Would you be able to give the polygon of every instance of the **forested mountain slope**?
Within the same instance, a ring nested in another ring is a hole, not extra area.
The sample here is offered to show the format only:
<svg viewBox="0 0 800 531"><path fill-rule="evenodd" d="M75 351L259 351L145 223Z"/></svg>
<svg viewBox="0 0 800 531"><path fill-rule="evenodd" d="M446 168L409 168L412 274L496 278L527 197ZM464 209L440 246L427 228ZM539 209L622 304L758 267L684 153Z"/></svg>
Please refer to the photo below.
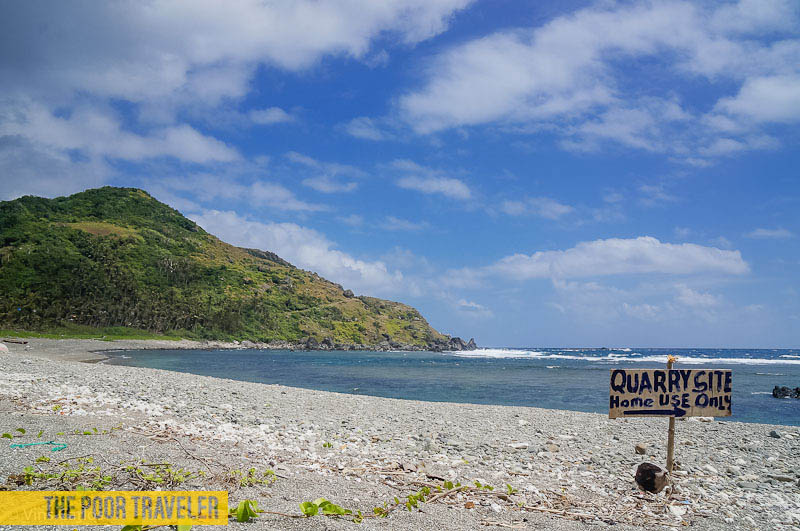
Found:
<svg viewBox="0 0 800 531"><path fill-rule="evenodd" d="M458 348L462 343L436 332L414 308L400 303L368 297L354 297L351 292L308 271L300 270L271 252L235 247L219 240L183 215L138 189L107 187L53 199L28 196L0 203L0 326L34 331L72 324L96 327L124 327L200 339L233 339L268 342L286 341L299 345L395 347L400 345L427 348Z"/></svg>

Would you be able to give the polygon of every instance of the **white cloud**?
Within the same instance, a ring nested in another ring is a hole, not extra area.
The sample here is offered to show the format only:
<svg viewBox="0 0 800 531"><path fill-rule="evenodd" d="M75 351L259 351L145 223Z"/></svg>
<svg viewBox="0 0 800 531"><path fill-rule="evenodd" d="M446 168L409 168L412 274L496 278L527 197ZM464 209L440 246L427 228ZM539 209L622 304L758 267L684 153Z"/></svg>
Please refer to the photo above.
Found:
<svg viewBox="0 0 800 531"><path fill-rule="evenodd" d="M286 123L295 121L295 117L278 107L272 107L264 109L256 109L249 111L248 116L252 122L261 125L268 125L280 123Z"/></svg>
<svg viewBox="0 0 800 531"><path fill-rule="evenodd" d="M391 216L387 216L381 226L383 229L393 231L420 231L429 228L429 224L426 222L416 222Z"/></svg>
<svg viewBox="0 0 800 531"><path fill-rule="evenodd" d="M391 168L406 175L395 181L398 187L414 190L428 194L441 194L454 199L466 200L472 197L472 190L461 180L447 176L441 171L420 165L410 160L404 159L396 159L390 164Z"/></svg>
<svg viewBox="0 0 800 531"><path fill-rule="evenodd" d="M354 227L361 227L364 223L364 218L361 216L356 214L352 214L345 217L340 217L339 220L343 223L349 226Z"/></svg>
<svg viewBox="0 0 800 531"><path fill-rule="evenodd" d="M692 289L684 284L677 284L675 287L677 292L675 298L680 303L689 307L697 307L702 308L715 307L721 305L721 299L720 297L707 292L700 292Z"/></svg>
<svg viewBox="0 0 800 531"><path fill-rule="evenodd" d="M389 293L398 292L404 284L403 274L397 270L390 270L384 262L361 260L335 248L335 244L318 231L290 223L259 222L243 217L231 211L207 210L190 217L205 229L225 241L235 245L271 251L299 267L317 272L326 278L360 293Z"/></svg>
<svg viewBox="0 0 800 531"><path fill-rule="evenodd" d="M456 307L459 311L473 314L477 314L483 317L493 316L493 313L488 308L480 304L473 301L467 300L462 298L456 301Z"/></svg>
<svg viewBox="0 0 800 531"><path fill-rule="evenodd" d="M168 96L191 86L185 95L197 99L197 89L206 89L214 98L238 96L247 91L248 69L259 63L293 71L308 68L328 54L362 59L369 51L373 39L389 32L410 45L429 38L445 30L452 14L468 4L468 0L391 0L382 2L335 0L320 1L300 0L268 2L245 0L222 3L206 0L183 2L158 0L146 3L131 1L78 5L42 5L26 3L7 6L0 22L0 50L15 50L15 62L3 61L14 70L3 77L6 88L29 89L32 85L36 91L87 92L101 96L139 101Z"/></svg>
<svg viewBox="0 0 800 531"><path fill-rule="evenodd" d="M616 238L579 243L575 247L562 251L540 251L529 255L517 254L506 257L485 269L486 273L518 279L543 278L567 278L654 273L677 274L710 273L741 274L749 272L749 266L742 259L739 251L730 251L688 243L678 244L663 243L655 238L643 236L633 239L620 239Z"/></svg>
<svg viewBox="0 0 800 531"><path fill-rule="evenodd" d="M233 161L240 158L236 150L218 140L202 134L187 124L156 128L145 135L136 134L124 129L116 115L108 109L83 107L76 108L66 117L57 117L41 105L29 101L24 104L19 103L12 109L0 109L0 135L19 136L44 149L79 150L93 157L103 157L136 161L158 157L174 157L188 162L203 163L214 161Z"/></svg>
<svg viewBox="0 0 800 531"><path fill-rule="evenodd" d="M522 200L508 200L503 202L500 207L501 211L509 215L517 216L522 215L533 215L547 219L556 220L574 211L574 208L547 197L533 197Z"/></svg>
<svg viewBox="0 0 800 531"><path fill-rule="evenodd" d="M697 321L712 322L722 319L736 320L743 309L724 303L722 296L692 288L683 283L642 283L630 288L625 289L596 282L584 282L553 279L554 298L549 304L565 314L574 314L591 321L622 323L629 317L641 322L659 323L660 326L696 324Z"/></svg>
<svg viewBox="0 0 800 531"><path fill-rule="evenodd" d="M0 172L2 183L0 187L0 200L9 200L25 195L34 195L48 197L67 195L105 184L107 177L114 172L102 160L74 158L60 150L35 145L21 136L0 136Z"/></svg>
<svg viewBox="0 0 800 531"><path fill-rule="evenodd" d="M639 202L646 206L662 206L666 203L674 202L678 200L678 197L666 191L666 186L663 184L655 184L653 185L643 184L638 187L640 194Z"/></svg>
<svg viewBox="0 0 800 531"><path fill-rule="evenodd" d="M723 4L716 10L710 22L714 28L721 31L734 31L744 33L751 33L763 31L792 31L797 21L797 4L791 0L741 0L734 3Z"/></svg>
<svg viewBox="0 0 800 531"><path fill-rule="evenodd" d="M715 142L718 132L700 113L688 111L681 103L680 84L652 85L647 97L641 97L640 80L626 65L636 60L659 57L662 77L678 77L690 82L701 76L722 94L731 83L743 85L738 97L720 102L720 110L744 113L766 122L787 122L797 120L797 84L799 52L797 6L785 1L754 4L750 1L720 5L673 1L626 4L603 2L554 19L538 27L498 32L446 49L427 66L422 86L400 97L398 113L415 132L426 134L452 128L490 124L520 132L554 130L565 136L562 145L568 149L593 150L610 141L630 147L698 160L691 154ZM747 134L758 133L758 125L737 120L736 128ZM744 141L747 149L763 149L762 144ZM734 12L754 13L738 20ZM791 39L778 32L789 32Z"/></svg>
<svg viewBox="0 0 800 531"><path fill-rule="evenodd" d="M251 91L250 82L260 66L296 72L312 68L325 57L334 56L369 61L373 40L388 37L410 46L445 31L452 15L469 4L470 0L391 0L379 2L351 0L235 0L231 2L157 0L146 2L124 0L116 2L65 4L12 3L4 6L0 23L0 135L19 135L41 152L82 150L102 168L106 158L138 161L171 156L185 162L233 161L240 157L236 150L185 120L198 118L215 128L217 121L207 118L231 108ZM248 120L261 124L285 122L293 117L278 107L269 107L244 115L236 111L224 123ZM12 171L30 174L23 159Z"/></svg>
<svg viewBox="0 0 800 531"><path fill-rule="evenodd" d="M716 105L717 110L741 117L745 119L760 122L794 123L800 120L800 75L759 77L746 80L736 96L722 99Z"/></svg>
<svg viewBox="0 0 800 531"><path fill-rule="evenodd" d="M358 183L353 181L343 181L338 177L360 178L366 175L362 170L353 166L329 162L324 162L296 152L288 152L285 158L295 165L301 167L305 171L311 170L315 175L302 180L302 184L323 193L352 192L358 187Z"/></svg>
<svg viewBox="0 0 800 531"><path fill-rule="evenodd" d="M397 185L402 188L418 191L427 194L441 194L451 198L464 200L471 198L471 192L467 185L458 179L443 177L427 177L409 176L401 178L397 181Z"/></svg>
<svg viewBox="0 0 800 531"><path fill-rule="evenodd" d="M358 185L354 182L340 182L335 180L328 176L317 176L319 177L307 178L302 181L302 184L323 193L328 193L347 192L354 191Z"/></svg>
<svg viewBox="0 0 800 531"><path fill-rule="evenodd" d="M378 141L387 139L390 136L380 128L376 122L376 121L368 117L358 117L353 119L344 125L344 130L353 137L369 140Z"/></svg>
<svg viewBox="0 0 800 531"><path fill-rule="evenodd" d="M794 234L790 231L784 228L769 229L765 228L758 228L745 234L746 237L756 239L788 239L794 237Z"/></svg>
<svg viewBox="0 0 800 531"><path fill-rule="evenodd" d="M297 152L292 151L285 154L286 159L295 164L316 170L322 174L333 176L341 175L353 177L362 177L366 175L364 171L352 165L321 161Z"/></svg>
<svg viewBox="0 0 800 531"><path fill-rule="evenodd" d="M722 249L732 249L733 243L727 238L723 236L718 236L718 237L711 239L710 242L713 246Z"/></svg>
<svg viewBox="0 0 800 531"><path fill-rule="evenodd" d="M279 211L312 212L328 210L325 205L306 202L297 198L293 192L280 184L266 180L260 179L250 182L242 182L241 173L251 176L260 170L255 166L247 162L241 167L228 168L229 173L225 174L224 170L218 174L198 173L180 177L162 177L156 180L145 180L145 184L156 193L161 193L173 200L177 198L188 199L194 204L199 203L214 206L221 201L228 203L235 201L258 207L268 207Z"/></svg>

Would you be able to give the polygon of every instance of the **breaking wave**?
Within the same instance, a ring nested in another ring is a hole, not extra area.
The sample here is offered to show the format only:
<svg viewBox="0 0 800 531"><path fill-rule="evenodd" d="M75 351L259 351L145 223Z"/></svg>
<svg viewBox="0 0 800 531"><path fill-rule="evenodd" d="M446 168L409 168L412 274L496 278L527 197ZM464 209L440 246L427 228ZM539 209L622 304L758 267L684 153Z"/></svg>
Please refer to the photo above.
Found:
<svg viewBox="0 0 800 531"><path fill-rule="evenodd" d="M453 356L463 358L510 359L557 360L570 360L592 362L599 362L611 364L623 362L628 363L653 363L664 364L667 360L667 355L651 355L639 353L627 348L623 349L547 349L537 350L493 348L484 348L471 351L455 351L447 353ZM718 357L703 355L682 355L678 353L678 364L685 365L712 364L717 365L800 365L800 356L790 355L782 355L775 358L751 357Z"/></svg>

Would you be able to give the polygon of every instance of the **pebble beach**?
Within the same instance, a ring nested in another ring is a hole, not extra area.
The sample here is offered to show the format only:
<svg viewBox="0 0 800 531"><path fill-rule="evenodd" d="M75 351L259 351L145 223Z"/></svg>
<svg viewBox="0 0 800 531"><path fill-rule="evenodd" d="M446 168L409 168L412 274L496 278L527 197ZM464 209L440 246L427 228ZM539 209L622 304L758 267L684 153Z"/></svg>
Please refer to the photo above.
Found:
<svg viewBox="0 0 800 531"><path fill-rule="evenodd" d="M244 529L606 529L800 529L800 428L693 418L676 422L676 465L672 487L657 495L639 492L632 478L641 461L665 464L667 425L666 419L609 419L603 415L540 408L439 403L359 396L104 364L102 351L150 348L203 348L211 345L189 342L64 340L28 339L27 344L7 343L10 353L0 353L0 431L15 436L0 445L0 485L7 489L52 489L60 480L44 477L65 460L83 463L87 458L108 478L107 490L141 489L142 483L125 469L130 463L165 464L188 473L174 489L228 490L231 502L253 498L264 511L253 523L230 525ZM381 506L388 516L366 518L357 526L351 518L316 516L303 519L298 504L321 497L370 517ZM429 501L409 510L393 501L430 488ZM53 453L46 444L12 448L9 443L66 442L67 448ZM28 485L20 476L28 465L40 475ZM473 486L469 490L447 493L447 482Z"/></svg>

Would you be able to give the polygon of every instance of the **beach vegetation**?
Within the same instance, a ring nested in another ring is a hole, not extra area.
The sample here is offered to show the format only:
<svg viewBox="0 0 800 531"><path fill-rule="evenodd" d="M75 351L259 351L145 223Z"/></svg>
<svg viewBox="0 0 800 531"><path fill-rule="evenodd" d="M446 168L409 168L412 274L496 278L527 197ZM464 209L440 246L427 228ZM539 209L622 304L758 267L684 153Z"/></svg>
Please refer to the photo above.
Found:
<svg viewBox="0 0 800 531"><path fill-rule="evenodd" d="M21 437L26 434L26 430L23 428L17 428L13 431L17 433L12 433L4 432L1 436L0 434L0 438L3 438L12 439L16 437Z"/></svg>
<svg viewBox="0 0 800 531"><path fill-rule="evenodd" d="M248 487L258 485L270 485L276 480L276 476L273 470L267 469L260 473L255 468L251 468L246 471L236 470L231 471L230 476L232 481L242 487Z"/></svg>
<svg viewBox="0 0 800 531"><path fill-rule="evenodd" d="M8 475L7 484L21 486L33 486L41 490L105 490L112 485L137 490L157 490L181 487L195 479L198 484L206 475L203 470L191 470L180 467L176 467L169 463L149 463L142 461L131 464L123 464L105 469L96 464L93 456L85 456L77 458L71 458L54 464L49 457L38 457L32 465L23 468L22 473Z"/></svg>
<svg viewBox="0 0 800 531"><path fill-rule="evenodd" d="M244 499L235 506L231 506L229 509L229 516L235 518L237 522L249 522L258 517L258 513L263 512L259 510L257 502L254 500Z"/></svg>
<svg viewBox="0 0 800 531"><path fill-rule="evenodd" d="M329 501L325 498L318 498L312 502L303 502L299 504L300 509L304 516L311 517L320 514L326 516L341 516L352 515L353 511L342 507Z"/></svg>

